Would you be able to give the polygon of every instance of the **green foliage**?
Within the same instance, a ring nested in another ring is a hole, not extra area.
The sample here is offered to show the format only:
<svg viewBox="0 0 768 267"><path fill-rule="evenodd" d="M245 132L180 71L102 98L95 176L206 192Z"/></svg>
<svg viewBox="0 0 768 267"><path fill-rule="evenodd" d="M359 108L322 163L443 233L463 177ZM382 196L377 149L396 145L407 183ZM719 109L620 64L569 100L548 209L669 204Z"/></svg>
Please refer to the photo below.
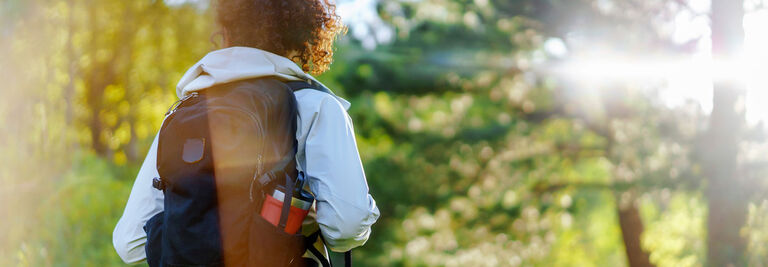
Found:
<svg viewBox="0 0 768 267"><path fill-rule="evenodd" d="M661 191L659 199L664 200L660 203L646 203L643 207L645 208L644 217L648 222L648 227L643 243L651 252L651 259L659 266L702 266L705 253L705 227L706 209L699 196L681 193L671 196L668 191Z"/></svg>
<svg viewBox="0 0 768 267"><path fill-rule="evenodd" d="M118 265L122 262L114 251L111 242L112 229L121 215L132 184L129 180L117 178L128 172L133 173L138 170L136 166L120 167L93 155L85 155L75 155L71 168L62 175L51 187L52 191L36 190L36 195L40 197L39 206L32 207L24 232L18 240L9 240L19 247L9 249L0 262L4 266L95 266Z"/></svg>

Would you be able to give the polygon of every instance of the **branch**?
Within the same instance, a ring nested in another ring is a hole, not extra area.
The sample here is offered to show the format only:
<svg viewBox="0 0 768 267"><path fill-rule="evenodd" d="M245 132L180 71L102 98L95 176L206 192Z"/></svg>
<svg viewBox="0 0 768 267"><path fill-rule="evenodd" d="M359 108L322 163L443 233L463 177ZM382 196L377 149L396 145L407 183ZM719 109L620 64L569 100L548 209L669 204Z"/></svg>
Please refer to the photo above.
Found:
<svg viewBox="0 0 768 267"><path fill-rule="evenodd" d="M533 186L533 191L538 194L573 188L580 190L607 190L617 192L622 192L637 188L648 190L675 187L673 186L684 185L686 184L675 181L663 182L656 183L641 179L636 180L627 182L626 181L616 182L561 182L548 184L545 182L540 182ZM683 187L683 189L690 190L694 190L691 188Z"/></svg>

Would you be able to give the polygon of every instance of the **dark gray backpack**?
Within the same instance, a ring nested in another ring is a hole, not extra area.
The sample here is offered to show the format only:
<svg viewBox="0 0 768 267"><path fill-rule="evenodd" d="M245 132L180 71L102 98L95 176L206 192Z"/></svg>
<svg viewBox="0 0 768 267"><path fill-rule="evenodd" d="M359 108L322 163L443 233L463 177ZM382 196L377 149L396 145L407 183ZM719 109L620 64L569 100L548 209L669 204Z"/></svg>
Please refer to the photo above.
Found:
<svg viewBox="0 0 768 267"><path fill-rule="evenodd" d="M169 111L159 133L157 163L159 177L153 181L153 187L164 191L164 211L151 218L144 227L148 238L146 246L147 260L150 266L313 266L316 262L301 257L307 250L323 261L322 266L331 266L313 245L319 235L319 231L308 237L301 234L289 234L283 231L291 201L291 194L285 194L280 222L277 227L262 218L259 212L266 194L281 184L291 193L299 173L295 167L297 110L294 90L310 88L330 93L326 88L305 82L286 82L269 78L260 78L219 85L191 94L174 104Z"/></svg>

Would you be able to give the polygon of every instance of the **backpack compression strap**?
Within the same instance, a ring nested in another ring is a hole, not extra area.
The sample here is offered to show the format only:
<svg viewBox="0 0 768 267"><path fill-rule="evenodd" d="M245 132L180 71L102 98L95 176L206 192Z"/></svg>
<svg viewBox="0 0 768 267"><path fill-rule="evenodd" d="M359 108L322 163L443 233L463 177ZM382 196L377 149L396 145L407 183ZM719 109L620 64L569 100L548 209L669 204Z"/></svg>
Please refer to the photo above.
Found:
<svg viewBox="0 0 768 267"><path fill-rule="evenodd" d="M333 93L327 88L321 85L310 80L309 82L303 81L289 81L284 83L289 86L292 91L297 91L303 89L312 89L333 95ZM310 245L308 249L309 251L322 261L325 259L323 256L314 246ZM351 250L344 253L345 267L351 267ZM319 230L309 236L311 239L315 239L319 236L325 245L325 241ZM323 266L326 266L327 262L322 262Z"/></svg>

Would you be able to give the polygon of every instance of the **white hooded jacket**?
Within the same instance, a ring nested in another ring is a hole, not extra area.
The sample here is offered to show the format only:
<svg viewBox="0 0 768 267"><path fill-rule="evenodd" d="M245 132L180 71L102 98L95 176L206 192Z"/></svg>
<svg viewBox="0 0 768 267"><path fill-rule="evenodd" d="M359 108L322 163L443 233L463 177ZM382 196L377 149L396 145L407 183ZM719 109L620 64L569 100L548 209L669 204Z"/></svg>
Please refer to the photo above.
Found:
<svg viewBox="0 0 768 267"><path fill-rule="evenodd" d="M346 111L351 106L349 102L337 96L310 89L295 91L298 106L297 131L298 150L296 156L297 168L307 175L310 189L316 197L316 221L330 249L341 252L363 245L368 240L371 225L379 218L379 211L374 200L370 195L356 144L352 123ZM305 73L292 61L284 57L254 48L242 47L231 47L211 52L189 69L181 79L176 88L177 95L181 98L192 92L206 89L218 84L261 77L273 77L284 81L309 80L319 83L315 78ZM163 193L152 187L152 179L158 176L156 165L157 141L156 137L137 176L123 214L113 231L113 244L120 257L127 263L137 263L145 259L146 234L142 228L150 218L163 210ZM304 226L310 226L312 219L310 214Z"/></svg>

